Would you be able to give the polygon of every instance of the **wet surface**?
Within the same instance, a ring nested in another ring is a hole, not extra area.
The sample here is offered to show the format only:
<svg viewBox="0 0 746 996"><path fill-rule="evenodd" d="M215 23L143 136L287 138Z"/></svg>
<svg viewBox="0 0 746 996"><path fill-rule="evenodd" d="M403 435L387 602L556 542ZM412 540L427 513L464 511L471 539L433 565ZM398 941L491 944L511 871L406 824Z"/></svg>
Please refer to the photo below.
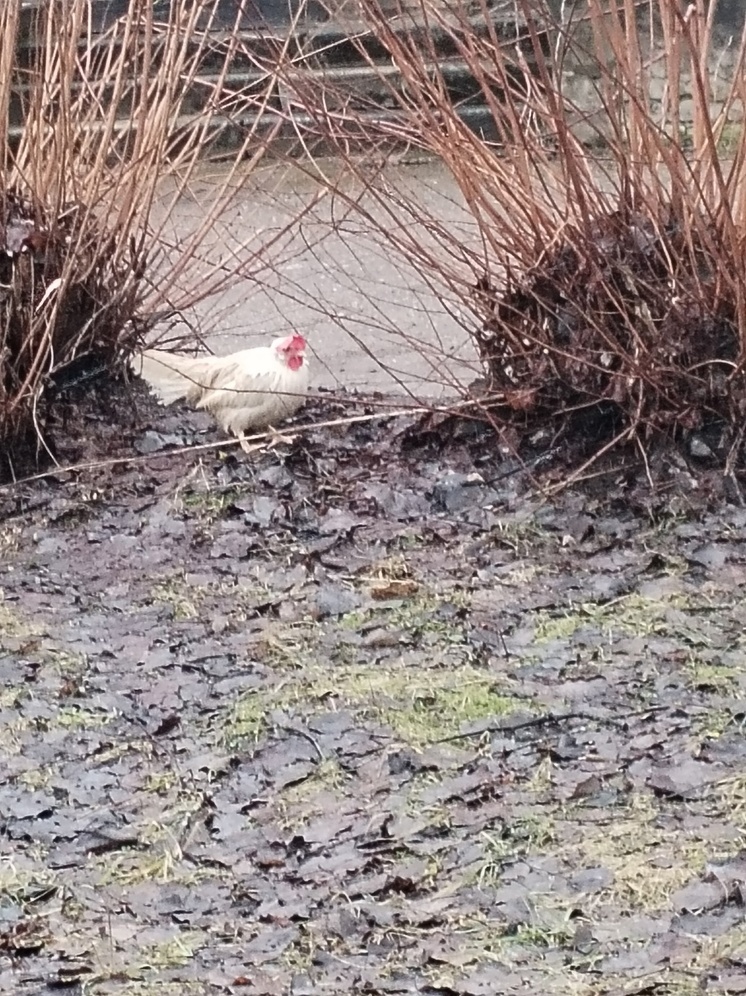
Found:
<svg viewBox="0 0 746 996"><path fill-rule="evenodd" d="M383 391L429 398L455 394L479 374L478 362L468 331L471 319L457 300L441 299L442 288L429 286L428 277L398 258L375 231L376 225L411 225L401 212L387 218L380 206L360 192L359 183L347 178L340 187L372 216L367 222L358 211L352 211L341 197L326 196L311 210L307 209L320 185L291 166L278 165L257 170L231 207L230 218L211 238L235 245L247 240L271 244L248 268L245 280L198 307L199 323L208 343L216 352L225 353L297 330L308 338L314 357L314 383L327 387ZM433 213L468 245L474 242L475 230L461 196L445 167L434 162L389 165L382 182L399 193L407 190L413 201ZM203 219L205 207L226 175L220 169L206 170L170 213L164 231L167 241L178 247ZM304 209L308 213L287 237L284 229ZM424 245L434 242L422 226L417 236ZM320 168L329 172L336 167L322 162Z"/></svg>
<svg viewBox="0 0 746 996"><path fill-rule="evenodd" d="M169 454L168 447L216 438L203 416L157 409L137 395L120 426L89 424L90 445L61 453L65 458L131 456L134 460L2 492L0 638L0 992L21 996L66 991L95 994L426 994L742 992L746 978L743 833L746 792L744 620L746 512L711 504L698 488L658 503L610 479L602 495L568 493L551 504L531 497L526 483L497 460L495 442L483 429L446 421L435 434L401 418L305 432L290 446L247 460L234 449Z"/></svg>

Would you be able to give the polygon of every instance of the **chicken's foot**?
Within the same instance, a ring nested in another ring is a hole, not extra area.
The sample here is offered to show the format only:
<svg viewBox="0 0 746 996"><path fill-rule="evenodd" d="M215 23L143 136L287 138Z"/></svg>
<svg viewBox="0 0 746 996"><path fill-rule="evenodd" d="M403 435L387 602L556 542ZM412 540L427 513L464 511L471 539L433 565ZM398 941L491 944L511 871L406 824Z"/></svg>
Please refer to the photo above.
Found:
<svg viewBox="0 0 746 996"><path fill-rule="evenodd" d="M267 434L270 438L266 441L250 443L243 433L238 438L241 449L248 455L260 450L267 449L272 449L283 443L288 444L292 444L297 437L294 435L286 435L280 432L270 425L267 429Z"/></svg>

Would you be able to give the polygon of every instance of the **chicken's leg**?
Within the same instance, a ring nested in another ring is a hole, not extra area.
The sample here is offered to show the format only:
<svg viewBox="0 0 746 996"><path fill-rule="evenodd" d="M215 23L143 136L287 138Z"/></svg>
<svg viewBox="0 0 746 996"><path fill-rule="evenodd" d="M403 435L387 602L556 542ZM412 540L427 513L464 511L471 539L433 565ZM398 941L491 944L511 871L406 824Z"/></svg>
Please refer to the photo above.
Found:
<svg viewBox="0 0 746 996"><path fill-rule="evenodd" d="M258 442L250 443L245 434L241 433L238 437L239 444L242 450L248 455L264 448L266 444L263 442Z"/></svg>
<svg viewBox="0 0 746 996"><path fill-rule="evenodd" d="M248 455L263 449L272 449L282 443L288 444L292 444L297 437L286 435L277 430L272 426L268 426L267 430L267 434L270 438L266 441L250 443L243 432L237 437L242 450Z"/></svg>
<svg viewBox="0 0 746 996"><path fill-rule="evenodd" d="M268 448L273 448L282 443L290 445L294 442L297 436L284 434L270 425L267 431L271 438L268 445Z"/></svg>

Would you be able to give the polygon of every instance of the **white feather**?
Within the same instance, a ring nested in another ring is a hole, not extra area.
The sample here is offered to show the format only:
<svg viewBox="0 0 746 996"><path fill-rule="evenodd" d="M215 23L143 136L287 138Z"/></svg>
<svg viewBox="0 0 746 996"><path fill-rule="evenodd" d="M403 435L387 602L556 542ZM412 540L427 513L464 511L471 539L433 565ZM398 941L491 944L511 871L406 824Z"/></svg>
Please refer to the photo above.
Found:
<svg viewBox="0 0 746 996"><path fill-rule="evenodd" d="M309 373L306 358L297 370L291 370L273 347L265 346L243 350L224 356L187 357L155 349L146 350L133 359L133 372L144 378L164 405L183 399L197 408L209 411L224 430L237 436L252 431L260 431L294 414L303 404L308 386Z"/></svg>

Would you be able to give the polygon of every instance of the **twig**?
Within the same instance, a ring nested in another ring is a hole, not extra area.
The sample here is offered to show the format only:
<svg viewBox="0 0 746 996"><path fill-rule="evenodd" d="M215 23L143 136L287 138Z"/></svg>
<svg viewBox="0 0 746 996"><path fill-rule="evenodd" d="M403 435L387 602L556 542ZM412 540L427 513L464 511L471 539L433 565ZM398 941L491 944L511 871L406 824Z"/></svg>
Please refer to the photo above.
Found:
<svg viewBox="0 0 746 996"><path fill-rule="evenodd" d="M277 728L286 732L300 737L306 740L314 748L319 760L322 762L327 759L316 738L305 730L297 726L282 724L277 724Z"/></svg>
<svg viewBox="0 0 746 996"><path fill-rule="evenodd" d="M573 711L565 713L545 713L512 723L508 720L502 723L491 724L480 729L451 735L446 737L431 741L432 745L479 737L487 733L508 733L537 726L552 724L559 724L574 719L581 719L595 721L601 723L607 722L617 725L637 716L665 711L669 706L650 706L642 709L630 711L621 715L602 715L580 711Z"/></svg>

